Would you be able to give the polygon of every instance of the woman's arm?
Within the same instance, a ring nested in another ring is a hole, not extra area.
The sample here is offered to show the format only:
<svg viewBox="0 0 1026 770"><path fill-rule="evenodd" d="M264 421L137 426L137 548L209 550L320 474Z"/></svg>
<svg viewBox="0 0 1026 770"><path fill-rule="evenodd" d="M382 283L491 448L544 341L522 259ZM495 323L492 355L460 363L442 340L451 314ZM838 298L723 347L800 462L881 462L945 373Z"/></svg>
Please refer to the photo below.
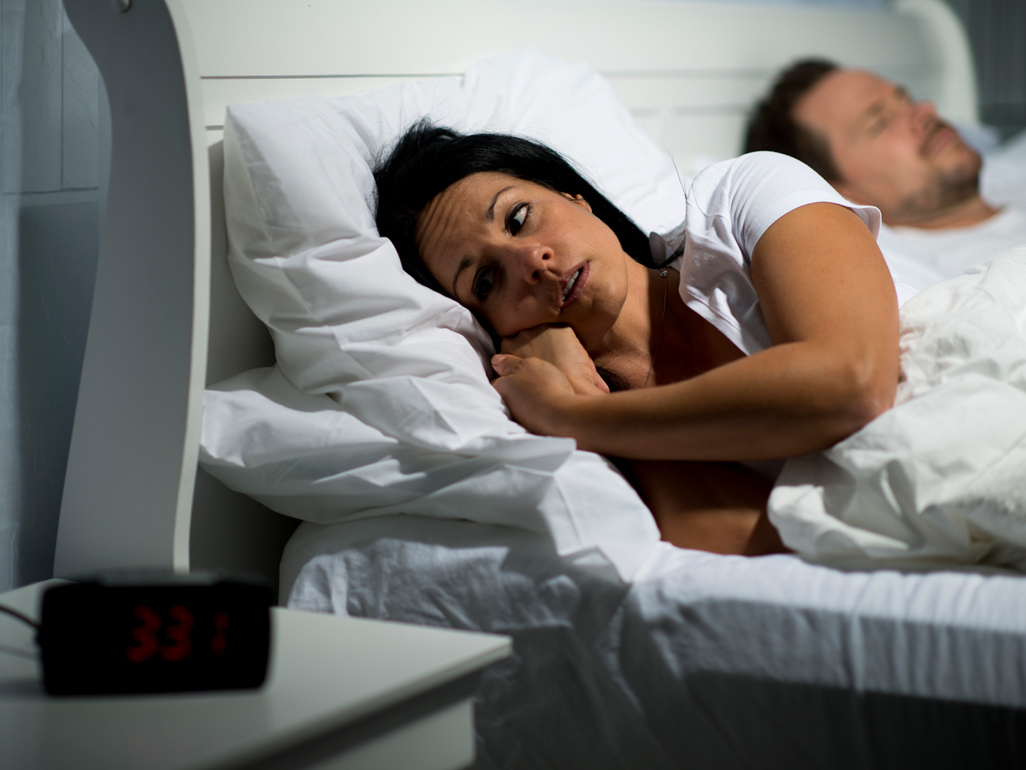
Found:
<svg viewBox="0 0 1026 770"><path fill-rule="evenodd" d="M538 359L497 356L493 363L499 376L495 383L516 419L537 433L575 437L582 449L633 459L746 460L783 457L820 450L853 433L892 405L898 378L898 314L893 283L872 235L854 212L832 203L815 203L790 211L767 229L752 252L751 272L773 347L684 381L653 388L603 395L578 395L556 368Z"/></svg>
<svg viewBox="0 0 1026 770"><path fill-rule="evenodd" d="M620 463L621 469L652 512L661 534L661 539L679 547L724 554L738 554L751 556L789 552L767 516L767 502L773 483L737 462L631 461Z"/></svg>

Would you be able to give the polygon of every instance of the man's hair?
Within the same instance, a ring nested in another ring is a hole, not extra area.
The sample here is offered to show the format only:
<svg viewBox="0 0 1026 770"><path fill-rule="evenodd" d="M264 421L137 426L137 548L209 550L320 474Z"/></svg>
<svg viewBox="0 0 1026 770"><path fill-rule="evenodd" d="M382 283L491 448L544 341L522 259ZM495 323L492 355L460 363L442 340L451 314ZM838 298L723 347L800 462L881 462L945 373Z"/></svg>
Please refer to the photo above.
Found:
<svg viewBox="0 0 1026 770"><path fill-rule="evenodd" d="M837 70L839 65L824 59L805 59L795 63L779 75L768 95L757 104L747 126L744 152L767 150L789 155L805 163L830 182L841 180L825 137L799 124L793 115L797 103L826 75Z"/></svg>
<svg viewBox="0 0 1026 770"><path fill-rule="evenodd" d="M377 194L376 224L381 235L390 239L397 250L405 270L426 286L447 294L426 268L415 245L415 232L419 215L431 200L450 186L471 174L488 171L499 172L564 193L582 196L591 207L593 213L613 230L625 252L643 264L651 266L652 259L647 236L625 215L578 173L563 157L547 146L521 137L493 133L461 134L447 128L437 127L424 120L409 129L374 171Z"/></svg>

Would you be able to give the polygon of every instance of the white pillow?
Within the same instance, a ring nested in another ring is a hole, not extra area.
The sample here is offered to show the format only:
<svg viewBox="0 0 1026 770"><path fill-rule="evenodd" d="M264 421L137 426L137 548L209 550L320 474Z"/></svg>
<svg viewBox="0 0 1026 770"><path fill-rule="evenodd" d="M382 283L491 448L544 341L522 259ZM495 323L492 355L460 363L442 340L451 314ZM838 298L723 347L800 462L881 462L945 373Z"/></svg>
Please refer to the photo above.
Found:
<svg viewBox="0 0 1026 770"><path fill-rule="evenodd" d="M395 513L477 521L549 534L555 551L579 566L591 566L629 579L659 538L652 517L629 484L598 455L574 450L573 441L532 436L523 431L491 442L474 452L452 452L399 440L360 421L327 395L302 393L289 382L278 367L251 370L214 386L206 391L201 457L204 468L232 489L249 494L276 512L322 525Z"/></svg>
<svg viewBox="0 0 1026 770"><path fill-rule="evenodd" d="M391 243L377 235L373 217L373 164L407 127L423 117L461 131L502 131L539 139L562 153L646 231L670 231L684 215L684 195L671 160L639 127L607 81L584 64L569 64L533 50L478 61L464 75L399 85L348 97L314 97L229 106L225 128L225 198L230 262L240 293L272 332L282 377L246 377L207 394L202 462L215 476L288 514L320 523L399 510L550 530L560 554L603 553L624 576L633 570L638 547L650 547L659 536L646 507L610 465L572 449L572 442L531 436L511 420L485 373L491 346L487 335L465 308L419 284L403 271ZM382 493L353 500L340 480L369 469ZM331 420L292 420L297 403L316 396ZM524 468L542 485L534 494L524 493ZM309 495L296 495L296 479L312 488Z"/></svg>

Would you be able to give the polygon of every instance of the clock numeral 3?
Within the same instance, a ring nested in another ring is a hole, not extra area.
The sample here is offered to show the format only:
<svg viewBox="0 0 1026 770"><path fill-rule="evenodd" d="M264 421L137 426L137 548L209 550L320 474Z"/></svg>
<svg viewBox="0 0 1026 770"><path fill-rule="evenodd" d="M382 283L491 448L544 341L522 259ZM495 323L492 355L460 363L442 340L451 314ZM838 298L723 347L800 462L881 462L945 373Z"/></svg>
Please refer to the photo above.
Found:
<svg viewBox="0 0 1026 770"><path fill-rule="evenodd" d="M194 623L193 615L186 606L176 605L167 610L171 621L166 627L165 634L170 643L162 646L158 638L162 623L160 615L148 606L137 606L134 615L141 623L132 629L132 637L136 644L126 649L126 658L133 662L145 662L159 652L162 658L170 662L183 660L191 651L191 634ZM223 637L223 630L218 625L218 631Z"/></svg>
<svg viewBox="0 0 1026 770"><path fill-rule="evenodd" d="M179 661L188 655L191 650L191 633L193 625L193 615L185 606L177 605L170 608L169 614L177 623L169 626L166 630L166 634L172 643L166 647L161 648L161 654L164 659L171 662Z"/></svg>
<svg viewBox="0 0 1026 770"><path fill-rule="evenodd" d="M132 630L132 637L138 644L126 649L126 657L133 662L144 662L153 656L158 651L158 644L156 633L160 627L160 617L150 607L140 606L135 609L135 617L142 622Z"/></svg>

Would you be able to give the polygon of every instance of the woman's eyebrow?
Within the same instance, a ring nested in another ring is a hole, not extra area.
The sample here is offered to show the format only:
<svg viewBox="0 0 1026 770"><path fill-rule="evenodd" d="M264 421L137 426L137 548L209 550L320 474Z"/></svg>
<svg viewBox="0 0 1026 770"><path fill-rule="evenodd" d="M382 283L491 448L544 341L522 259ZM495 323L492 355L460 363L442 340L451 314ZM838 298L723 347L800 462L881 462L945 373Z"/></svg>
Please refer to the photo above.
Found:
<svg viewBox="0 0 1026 770"><path fill-rule="evenodd" d="M494 211L498 200L501 196L503 194L514 187L516 185L508 185L497 192L493 198L486 212L486 218L489 223L494 222Z"/></svg>

